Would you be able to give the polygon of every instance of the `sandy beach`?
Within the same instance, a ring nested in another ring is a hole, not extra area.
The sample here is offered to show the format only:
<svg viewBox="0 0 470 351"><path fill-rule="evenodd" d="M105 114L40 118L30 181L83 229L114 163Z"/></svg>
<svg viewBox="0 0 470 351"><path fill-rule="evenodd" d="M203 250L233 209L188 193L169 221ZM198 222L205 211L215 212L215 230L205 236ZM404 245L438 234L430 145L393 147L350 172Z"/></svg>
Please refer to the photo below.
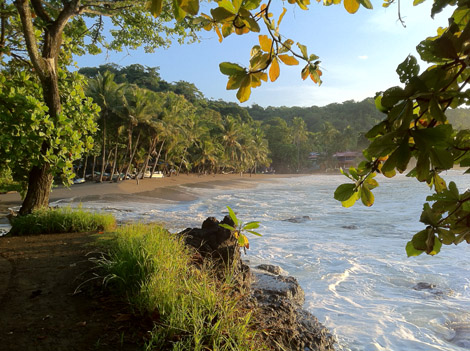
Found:
<svg viewBox="0 0 470 351"><path fill-rule="evenodd" d="M50 195L50 202L66 199L74 198L78 201L83 201L104 196L110 199L115 195L136 195L141 196L143 200L146 197L175 201L190 201L196 199L195 195L188 191L187 187L232 189L254 187L259 182L272 181L278 178L293 177L298 175L290 175L258 174L254 175L244 174L222 174L212 175L182 174L177 176L139 180L138 184L136 180L128 180L117 183L105 182L101 183L89 182L81 184L75 184L68 188L61 186L54 188ZM9 208L17 207L21 205L21 196L17 193L9 193L7 194L0 194L0 215L7 212Z"/></svg>

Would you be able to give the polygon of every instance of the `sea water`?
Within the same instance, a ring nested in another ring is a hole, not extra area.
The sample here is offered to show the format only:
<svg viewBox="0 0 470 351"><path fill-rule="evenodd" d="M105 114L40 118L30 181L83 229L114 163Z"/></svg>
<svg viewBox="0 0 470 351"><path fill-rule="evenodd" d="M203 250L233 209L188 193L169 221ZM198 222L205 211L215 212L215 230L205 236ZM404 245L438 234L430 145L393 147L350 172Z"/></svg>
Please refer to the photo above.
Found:
<svg viewBox="0 0 470 351"><path fill-rule="evenodd" d="M138 197L127 197L122 201L99 199L82 202L81 207L112 212L121 220L161 221L174 232L190 227L199 227L204 219L211 215L221 220L227 212L226 205L230 206L243 221L260 221L262 237L249 236L250 248L244 258L252 264L267 263L278 265L298 279L305 292L305 308L314 314L337 338L336 350L385 350L390 351L413 350L457 350L470 349L470 248L465 242L458 246L443 246L441 253L433 257L424 254L418 257L406 258L405 246L414 233L425 228L419 220L423 202L431 192L426 185L400 175L391 180L379 177L380 187L374 190L376 203L368 209L359 203L347 209L332 198L335 188L348 179L339 175L315 175L302 177L283 178L261 183L256 188L234 189L210 189L191 186L184 189L200 197L196 201L178 202L158 200L141 202ZM447 181L455 181L461 192L470 186L470 178L455 171L443 175ZM69 201L61 201L58 205L69 204Z"/></svg>

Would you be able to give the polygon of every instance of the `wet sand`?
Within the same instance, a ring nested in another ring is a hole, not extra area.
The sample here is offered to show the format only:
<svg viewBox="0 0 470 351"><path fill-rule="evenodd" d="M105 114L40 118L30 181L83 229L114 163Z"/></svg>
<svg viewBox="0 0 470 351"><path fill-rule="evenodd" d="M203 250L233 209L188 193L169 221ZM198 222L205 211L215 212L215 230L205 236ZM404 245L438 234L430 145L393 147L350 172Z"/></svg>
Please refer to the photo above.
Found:
<svg viewBox="0 0 470 351"><path fill-rule="evenodd" d="M82 201L106 197L107 200L112 200L113 197L122 197L122 195L131 195L141 197L143 202L147 198L158 198L173 201L190 201L196 199L195 195L187 190L188 187L202 188L241 189L255 187L258 182L272 181L278 178L294 177L299 175L288 175L258 174L254 175L244 174L241 176L238 174L198 175L194 174L186 175L182 175L162 178L144 179L138 181L134 180L127 180L117 183L105 182L101 183L89 182L81 184L75 184L68 188L60 186L53 189L50 195L50 202L73 198L77 201ZM9 193L7 194L0 194L0 215L5 212L10 208L16 207L21 205L21 196L17 193Z"/></svg>

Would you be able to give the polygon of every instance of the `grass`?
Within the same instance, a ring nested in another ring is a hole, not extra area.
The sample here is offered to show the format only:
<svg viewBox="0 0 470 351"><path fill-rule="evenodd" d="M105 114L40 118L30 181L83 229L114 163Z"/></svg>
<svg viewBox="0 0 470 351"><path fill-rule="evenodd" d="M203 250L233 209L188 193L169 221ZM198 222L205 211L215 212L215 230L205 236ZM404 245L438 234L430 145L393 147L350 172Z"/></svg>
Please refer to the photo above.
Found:
<svg viewBox="0 0 470 351"><path fill-rule="evenodd" d="M118 228L108 241L109 254L98 260L99 266L104 269L105 280L110 288L127 297L136 314L151 316L154 322L154 327L147 340L146 350L256 350L263 349L257 342L256 334L252 329L251 313L241 302L244 294L237 291L229 278L222 282L217 280L214 273L210 267L197 268L191 261L192 254L182 241L158 225L150 224L133 224Z"/></svg>
<svg viewBox="0 0 470 351"><path fill-rule="evenodd" d="M110 214L93 213L80 208L76 209L68 208L57 208L55 209L46 209L35 211L29 215L13 217L11 221L12 228L9 233L11 235L28 235L58 233L87 232L93 232L113 230L116 226L115 218Z"/></svg>

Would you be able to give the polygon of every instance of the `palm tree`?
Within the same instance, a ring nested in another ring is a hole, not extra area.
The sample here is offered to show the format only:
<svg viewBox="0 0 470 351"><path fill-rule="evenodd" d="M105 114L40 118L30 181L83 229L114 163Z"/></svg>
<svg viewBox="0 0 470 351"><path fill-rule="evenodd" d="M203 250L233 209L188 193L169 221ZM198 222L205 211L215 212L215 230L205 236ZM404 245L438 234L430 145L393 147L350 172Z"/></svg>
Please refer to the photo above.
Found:
<svg viewBox="0 0 470 351"><path fill-rule="evenodd" d="M87 87L87 94L93 98L94 102L98 104L101 108L100 117L101 115L102 143L102 164L100 177L99 181L102 182L106 164L106 160L107 122L109 115L118 105L121 99L123 84L117 84L114 80L114 74L107 71L102 74L99 72L95 79L91 79Z"/></svg>

